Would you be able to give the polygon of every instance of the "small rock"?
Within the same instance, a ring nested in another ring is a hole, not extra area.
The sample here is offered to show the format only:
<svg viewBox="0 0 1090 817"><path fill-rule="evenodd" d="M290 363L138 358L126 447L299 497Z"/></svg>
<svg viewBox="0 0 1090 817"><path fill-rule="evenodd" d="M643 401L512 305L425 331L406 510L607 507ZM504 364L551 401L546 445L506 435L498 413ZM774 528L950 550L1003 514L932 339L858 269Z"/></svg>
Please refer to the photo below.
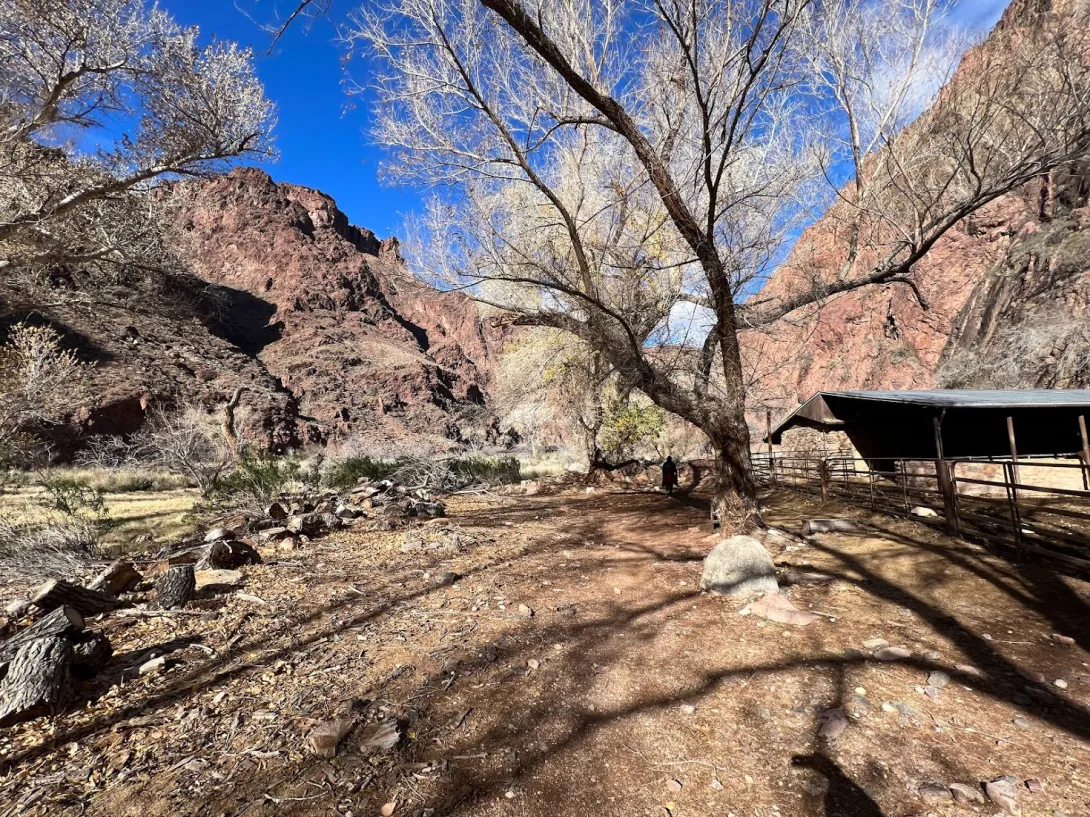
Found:
<svg viewBox="0 0 1090 817"><path fill-rule="evenodd" d="M955 801L962 805L985 804L985 797L978 787L962 783L951 783L948 787L952 794Z"/></svg>
<svg viewBox="0 0 1090 817"><path fill-rule="evenodd" d="M1046 683L1046 678L1043 673L1034 671L1018 670L1018 674L1028 680L1041 684Z"/></svg>
<svg viewBox="0 0 1090 817"><path fill-rule="evenodd" d="M1016 717L1012 719L1012 723L1016 726L1023 728L1031 728L1032 724L1029 720L1020 717Z"/></svg>
<svg viewBox="0 0 1090 817"><path fill-rule="evenodd" d="M718 777L713 777L709 784L710 788L716 791L723 791L724 787Z"/></svg>
<svg viewBox="0 0 1090 817"><path fill-rule="evenodd" d="M288 514L284 507L278 502L272 502L266 509L266 516L272 519L281 520L287 518Z"/></svg>
<svg viewBox="0 0 1090 817"><path fill-rule="evenodd" d="M529 659L527 662L527 666L530 670L534 670L534 671L538 670L540 666L540 662L536 659Z"/></svg>
<svg viewBox="0 0 1090 817"><path fill-rule="evenodd" d="M980 670L973 666L965 664L955 664L954 669L956 672L978 678L982 678L983 674Z"/></svg>
<svg viewBox="0 0 1090 817"><path fill-rule="evenodd" d="M141 664L138 671L141 676L149 675L158 673L165 669L167 662L166 656L159 656Z"/></svg>
<svg viewBox="0 0 1090 817"><path fill-rule="evenodd" d="M437 583L441 586L446 586L453 585L459 578L458 574L451 571L446 571L437 575L436 578Z"/></svg>
<svg viewBox="0 0 1090 817"><path fill-rule="evenodd" d="M940 688L944 687L950 682L950 677L945 672L939 671L933 671L928 676L927 680L929 685L933 687Z"/></svg>
<svg viewBox="0 0 1090 817"><path fill-rule="evenodd" d="M848 648L843 651L844 657L850 660L858 660L866 657L864 653L857 649L853 648Z"/></svg>
<svg viewBox="0 0 1090 817"><path fill-rule="evenodd" d="M993 636L987 633L983 633L981 637L985 640L991 641L994 640Z"/></svg>
<svg viewBox="0 0 1090 817"><path fill-rule="evenodd" d="M519 604L517 609L519 615L524 617L529 618L534 616L534 612L528 605L524 604Z"/></svg>
<svg viewBox="0 0 1090 817"><path fill-rule="evenodd" d="M892 703L888 702L883 702L881 706L882 711L888 713L893 713L899 711Z"/></svg>
<svg viewBox="0 0 1090 817"><path fill-rule="evenodd" d="M882 638L870 638L862 642L862 646L866 649L874 651L882 649L889 645L888 641Z"/></svg>
<svg viewBox="0 0 1090 817"><path fill-rule="evenodd" d="M939 700L942 692L941 688L930 685L923 687L922 692L928 697L933 700Z"/></svg>
<svg viewBox="0 0 1090 817"><path fill-rule="evenodd" d="M923 653L923 659L930 661L938 661L942 659L942 655L939 651L931 650Z"/></svg>
<svg viewBox="0 0 1090 817"><path fill-rule="evenodd" d="M1045 785L1041 780L1035 779L1027 779L1025 782L1025 787L1032 793L1040 793L1044 791Z"/></svg>
<svg viewBox="0 0 1090 817"><path fill-rule="evenodd" d="M902 647L885 647L874 652L874 658L883 661L893 661L905 659L911 657L912 652Z"/></svg>
<svg viewBox="0 0 1090 817"><path fill-rule="evenodd" d="M912 515L921 518L939 518L939 514L933 509L921 506L911 508L910 513Z"/></svg>
<svg viewBox="0 0 1090 817"><path fill-rule="evenodd" d="M844 710L839 708L829 710L822 714L821 719L821 725L818 733L819 737L829 741L834 741L842 735L849 725L849 720L847 715Z"/></svg>
<svg viewBox="0 0 1090 817"><path fill-rule="evenodd" d="M667 790L673 793L679 793L682 791L683 785L678 779L672 779L667 782L666 786Z"/></svg>
<svg viewBox="0 0 1090 817"><path fill-rule="evenodd" d="M1075 644L1075 639L1069 636L1053 633L1050 638L1057 643L1069 646Z"/></svg>
<svg viewBox="0 0 1090 817"><path fill-rule="evenodd" d="M941 783L933 782L927 782L922 784L917 788L917 792L927 805L939 805L952 800L953 796L949 788Z"/></svg>
<svg viewBox="0 0 1090 817"><path fill-rule="evenodd" d="M1054 686L1060 689L1068 689L1068 682L1063 679L1056 679L1052 682Z"/></svg>
<svg viewBox="0 0 1090 817"><path fill-rule="evenodd" d="M681 712L686 715L691 715L696 712L696 707L692 705L688 704L682 704L680 707Z"/></svg>
<svg viewBox="0 0 1090 817"><path fill-rule="evenodd" d="M861 695L856 694L851 696L845 705L845 711L849 718L853 720L858 720L866 716L869 712L869 701Z"/></svg>
<svg viewBox="0 0 1090 817"><path fill-rule="evenodd" d="M758 540L750 536L737 535L721 541L714 547L705 559L700 582L700 589L721 595L754 597L779 590L772 556Z"/></svg>
<svg viewBox="0 0 1090 817"><path fill-rule="evenodd" d="M804 522L802 530L804 536L808 536L820 533L857 531L858 526L855 521L848 519L841 519L814 519Z"/></svg>
<svg viewBox="0 0 1090 817"><path fill-rule="evenodd" d="M380 812L381 817L392 817L397 807L397 801L395 800L386 803L380 808Z"/></svg>
<svg viewBox="0 0 1090 817"><path fill-rule="evenodd" d="M1018 801L1019 780L1011 776L1004 776L983 784L985 792L990 799L1006 813L1015 817L1021 815L1021 807Z"/></svg>

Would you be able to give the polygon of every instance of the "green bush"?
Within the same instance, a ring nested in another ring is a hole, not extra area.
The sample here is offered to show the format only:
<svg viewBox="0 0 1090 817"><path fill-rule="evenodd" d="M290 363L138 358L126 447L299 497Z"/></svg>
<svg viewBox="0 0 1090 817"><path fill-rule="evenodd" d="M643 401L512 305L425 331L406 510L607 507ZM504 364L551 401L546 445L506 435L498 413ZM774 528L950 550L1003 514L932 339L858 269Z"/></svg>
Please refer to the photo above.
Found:
<svg viewBox="0 0 1090 817"><path fill-rule="evenodd" d="M46 510L60 514L67 519L85 521L99 531L108 530L112 525L102 489L89 487L81 482L67 477L44 476L38 483L44 492L38 502Z"/></svg>
<svg viewBox="0 0 1090 817"><path fill-rule="evenodd" d="M210 493L207 504L219 509L227 508L260 512L268 505L289 489L292 484L299 482L302 474L302 465L298 457L279 457L266 452L245 456L234 470L218 479Z"/></svg>
<svg viewBox="0 0 1090 817"><path fill-rule="evenodd" d="M364 456L362 457L352 457L333 463L326 472L322 482L328 487L334 490L345 490L354 486L362 480L369 480L373 481L390 478L398 468L398 463L389 461L379 460Z"/></svg>
<svg viewBox="0 0 1090 817"><path fill-rule="evenodd" d="M512 457L499 457L471 456L462 458L447 460L445 464L459 481L469 484L480 482L499 484L518 482L521 478L520 462Z"/></svg>

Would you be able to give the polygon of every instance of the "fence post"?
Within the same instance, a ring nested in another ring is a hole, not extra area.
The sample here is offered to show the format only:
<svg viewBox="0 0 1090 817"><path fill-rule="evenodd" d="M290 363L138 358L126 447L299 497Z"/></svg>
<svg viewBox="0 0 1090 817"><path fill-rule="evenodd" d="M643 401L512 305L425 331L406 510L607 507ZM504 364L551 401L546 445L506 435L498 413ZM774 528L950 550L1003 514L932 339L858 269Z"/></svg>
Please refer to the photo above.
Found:
<svg viewBox="0 0 1090 817"><path fill-rule="evenodd" d="M821 498L823 502L829 501L829 477L827 460L823 457L819 462L819 470L821 494Z"/></svg>
<svg viewBox="0 0 1090 817"><path fill-rule="evenodd" d="M936 460L936 472L939 485L943 497L947 531L956 535L960 536L960 528L957 510L956 498L950 464L944 457L941 435L941 420L938 416L933 418L937 459Z"/></svg>
<svg viewBox="0 0 1090 817"><path fill-rule="evenodd" d="M1083 478L1084 490L1090 490L1090 439L1088 439L1087 427L1085 415L1079 415L1079 424L1082 447L1082 458L1083 466L1082 470Z"/></svg>
<svg viewBox="0 0 1090 817"><path fill-rule="evenodd" d="M1003 463L1004 478L1012 524L1017 560L1022 562L1024 555L1023 540L1017 498L1017 490L1015 486L1017 480L1014 474L1014 465Z"/></svg>

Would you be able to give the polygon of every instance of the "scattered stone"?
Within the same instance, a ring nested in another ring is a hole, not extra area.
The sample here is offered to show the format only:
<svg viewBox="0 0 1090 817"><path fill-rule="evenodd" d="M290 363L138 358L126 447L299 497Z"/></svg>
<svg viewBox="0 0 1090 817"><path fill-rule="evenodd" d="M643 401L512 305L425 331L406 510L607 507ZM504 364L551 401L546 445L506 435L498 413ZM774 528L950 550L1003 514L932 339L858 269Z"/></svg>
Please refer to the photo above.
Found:
<svg viewBox="0 0 1090 817"><path fill-rule="evenodd" d="M978 787L963 783L950 783L948 787L951 792L955 801L959 804L964 805L972 805L976 804L983 805L985 802L985 797Z"/></svg>
<svg viewBox="0 0 1090 817"><path fill-rule="evenodd" d="M699 588L718 594L732 596L758 596L779 590L772 557L759 541L749 536L733 536L718 543L706 557Z"/></svg>
<svg viewBox="0 0 1090 817"><path fill-rule="evenodd" d="M911 658L912 652L902 647L885 647L874 652L874 658L883 661L894 661Z"/></svg>
<svg viewBox="0 0 1090 817"><path fill-rule="evenodd" d="M922 657L926 660L931 661L938 661L942 659L942 654L937 651L931 650L924 653Z"/></svg>
<svg viewBox="0 0 1090 817"><path fill-rule="evenodd" d="M457 581L459 577L457 573L450 571L446 571L437 575L436 580L440 586L447 586L452 585Z"/></svg>
<svg viewBox="0 0 1090 817"><path fill-rule="evenodd" d="M1024 784L1028 791L1032 793L1040 793L1044 791L1045 786L1042 780L1035 779L1027 779Z"/></svg>
<svg viewBox="0 0 1090 817"><path fill-rule="evenodd" d="M921 506L911 508L910 514L920 518L926 518L935 519L939 518L939 514L933 509Z"/></svg>
<svg viewBox="0 0 1090 817"><path fill-rule="evenodd" d="M1017 817L1023 813L1018 799L1019 785L1018 779L1011 776L1004 776L985 783L984 788L988 798L1007 814Z"/></svg>
<svg viewBox="0 0 1090 817"><path fill-rule="evenodd" d="M849 532L858 530L858 525L854 520L846 519L814 519L804 522L803 529L803 535L808 536L821 533L838 532Z"/></svg>
<svg viewBox="0 0 1090 817"><path fill-rule="evenodd" d="M235 587L242 585L244 580L243 575L240 571L236 570L208 569L195 571L196 590L212 586Z"/></svg>
<svg viewBox="0 0 1090 817"><path fill-rule="evenodd" d="M919 785L917 792L927 805L940 805L944 803L949 802L953 799L953 795L948 787L940 783L934 782L927 782Z"/></svg>
<svg viewBox="0 0 1090 817"><path fill-rule="evenodd" d="M394 800L386 803L380 808L380 812L381 817L392 817L396 810L398 801Z"/></svg>
<svg viewBox="0 0 1090 817"><path fill-rule="evenodd" d="M943 689L930 685L928 685L922 688L923 693L932 700L939 700Z"/></svg>
<svg viewBox="0 0 1090 817"><path fill-rule="evenodd" d="M1056 679L1051 683L1058 688L1063 689L1068 689L1068 682L1063 679Z"/></svg>
<svg viewBox="0 0 1090 817"><path fill-rule="evenodd" d="M538 670L540 666L540 662L536 659L531 658L527 662L527 666L530 670L534 671Z"/></svg>
<svg viewBox="0 0 1090 817"><path fill-rule="evenodd" d="M854 648L848 648L843 651L844 657L850 660L859 660L864 658L867 656L861 651Z"/></svg>
<svg viewBox="0 0 1090 817"><path fill-rule="evenodd" d="M1034 671L1018 670L1018 674L1024 678L1033 682L1041 684L1046 683L1046 678L1043 673Z"/></svg>
<svg viewBox="0 0 1090 817"><path fill-rule="evenodd" d="M755 615L775 622L797 626L807 626L821 618L815 614L798 610L788 599L776 592L770 592L750 605L751 612Z"/></svg>
<svg viewBox="0 0 1090 817"><path fill-rule="evenodd" d="M160 672L166 668L167 660L166 656L159 656L141 664L138 671L141 676L156 674Z"/></svg>
<svg viewBox="0 0 1090 817"><path fill-rule="evenodd" d="M898 711L896 707L890 702L883 702L881 706L882 711L888 713L893 713Z"/></svg>
<svg viewBox="0 0 1090 817"><path fill-rule="evenodd" d="M1031 728L1032 724L1029 720L1020 717L1016 717L1012 719L1012 723L1016 726L1023 728Z"/></svg>
<svg viewBox="0 0 1090 817"><path fill-rule="evenodd" d="M835 708L824 712L821 716L821 725L818 733L819 737L829 741L834 741L842 735L849 725L849 720L847 715L843 709L839 708Z"/></svg>
<svg viewBox="0 0 1090 817"><path fill-rule="evenodd" d="M849 718L853 720L859 720L864 717L869 713L869 701L864 697L858 694L853 694L845 704L845 711Z"/></svg>
<svg viewBox="0 0 1090 817"><path fill-rule="evenodd" d="M682 791L683 785L678 779L672 779L667 782L666 786L667 790L673 793L679 793Z"/></svg>
<svg viewBox="0 0 1090 817"><path fill-rule="evenodd" d="M396 717L390 717L380 721L369 724L361 730L359 744L361 752L366 756L370 756L387 752L396 747L401 737Z"/></svg>
<svg viewBox="0 0 1090 817"><path fill-rule="evenodd" d="M519 604L517 609L520 616L527 618L534 617L534 612L528 605L524 604Z"/></svg>
<svg viewBox="0 0 1090 817"><path fill-rule="evenodd" d="M1068 646L1074 645L1076 643L1074 638L1056 633L1051 634L1051 639L1057 643Z"/></svg>
<svg viewBox="0 0 1090 817"><path fill-rule="evenodd" d="M724 786L718 778L719 777L713 777L708 786L713 790L718 792L724 790Z"/></svg>
<svg viewBox="0 0 1090 817"><path fill-rule="evenodd" d="M339 717L314 727L308 736L306 744L308 750L315 756L327 759L331 759L336 756L338 747L341 741L355 725L355 720L351 717Z"/></svg>
<svg viewBox="0 0 1090 817"><path fill-rule="evenodd" d="M862 646L866 649L874 651L887 647L889 645L888 641L882 638L871 638L862 642Z"/></svg>
<svg viewBox="0 0 1090 817"><path fill-rule="evenodd" d="M954 670L960 674L967 675L977 678L984 678L983 674L980 670L973 666L964 664L954 664Z"/></svg>
<svg viewBox="0 0 1090 817"><path fill-rule="evenodd" d="M950 679L949 675L941 671L933 671L928 676L927 680L930 687L943 688L949 683Z"/></svg>
<svg viewBox="0 0 1090 817"><path fill-rule="evenodd" d="M688 704L682 704L680 707L681 712L686 715L691 715L696 712L696 707L692 705Z"/></svg>

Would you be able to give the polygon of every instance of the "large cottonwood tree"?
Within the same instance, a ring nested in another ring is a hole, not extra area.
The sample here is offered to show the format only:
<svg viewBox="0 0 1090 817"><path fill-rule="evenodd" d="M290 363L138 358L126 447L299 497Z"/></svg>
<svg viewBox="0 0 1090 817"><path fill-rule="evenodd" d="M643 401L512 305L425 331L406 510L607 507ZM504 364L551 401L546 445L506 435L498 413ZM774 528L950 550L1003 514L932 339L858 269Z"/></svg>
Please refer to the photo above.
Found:
<svg viewBox="0 0 1090 817"><path fill-rule="evenodd" d="M912 268L948 230L992 200L1090 152L1090 81L1086 2L1075 2L1063 15L1025 10L985 45L970 52L949 84L955 58L964 50L937 0L397 0L360 9L350 39L378 63L375 137L391 151L386 168L396 178L436 185L447 192L431 220L434 254L419 260L437 275L514 314L520 322L559 328L580 337L653 401L704 430L715 449L720 470L716 507L728 527L739 529L758 523L739 333L861 286L900 284L914 288ZM793 290L776 298L760 293L761 280L785 261L800 229L827 208L837 246L811 266L794 258ZM679 304L705 316L703 342L684 343Z"/></svg>

